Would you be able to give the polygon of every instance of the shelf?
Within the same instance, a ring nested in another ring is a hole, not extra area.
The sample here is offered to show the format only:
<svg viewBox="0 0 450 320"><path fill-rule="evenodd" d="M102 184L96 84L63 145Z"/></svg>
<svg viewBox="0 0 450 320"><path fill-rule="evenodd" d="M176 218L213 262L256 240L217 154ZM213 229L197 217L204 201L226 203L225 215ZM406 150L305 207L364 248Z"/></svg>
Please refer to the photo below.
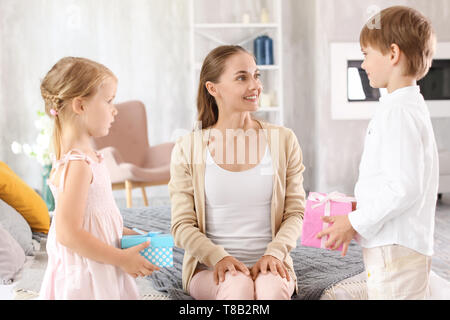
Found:
<svg viewBox="0 0 450 320"><path fill-rule="evenodd" d="M279 65L257 65L257 68L260 70L278 70L280 69Z"/></svg>
<svg viewBox="0 0 450 320"><path fill-rule="evenodd" d="M212 41L220 45L229 45L233 44L237 45L244 46L250 41L252 41L259 36L270 33L270 30L280 25L274 24L197 24L194 29L194 33ZM227 35L224 38L224 30L229 31Z"/></svg>
<svg viewBox="0 0 450 320"><path fill-rule="evenodd" d="M274 23L197 23L199 24L194 24L194 28L203 29L215 29L234 28L278 28L280 24Z"/></svg>
<svg viewBox="0 0 450 320"><path fill-rule="evenodd" d="M277 70L281 70L280 69L279 65L257 65L257 68L261 71ZM199 71L201 70L202 64L200 63L196 63L195 65L195 69Z"/></svg>
<svg viewBox="0 0 450 320"><path fill-rule="evenodd" d="M226 3L228 7L220 6L219 13L214 12L211 17L211 11L217 9L216 2L208 0L190 0L191 7L190 22L190 38L192 45L190 54L193 89L192 99L195 103L195 93L198 89L198 81L203 61L208 53L219 45L239 45L253 54L254 40L261 35L268 35L273 41L273 46L275 61L275 65L256 65L261 74L261 80L269 94L275 94L270 99L263 101L264 108L260 105L254 113L270 122L283 125L284 114L283 91L283 47L282 0L249 0L255 12L263 8L268 8L269 18L268 23L261 23L259 19L252 17L252 22L246 23L236 19L251 10L244 6L236 5L240 0L229 1L225 0L220 1Z"/></svg>

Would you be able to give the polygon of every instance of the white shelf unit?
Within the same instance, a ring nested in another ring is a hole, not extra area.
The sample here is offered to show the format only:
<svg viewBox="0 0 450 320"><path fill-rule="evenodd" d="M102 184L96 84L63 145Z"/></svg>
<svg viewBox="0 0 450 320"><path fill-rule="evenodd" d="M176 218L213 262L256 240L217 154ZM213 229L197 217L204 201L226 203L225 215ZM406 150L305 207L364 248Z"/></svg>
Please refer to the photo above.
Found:
<svg viewBox="0 0 450 320"><path fill-rule="evenodd" d="M281 0L190 0L191 70L193 87L192 101L194 109L196 109L196 103L199 75L202 63L208 52L220 45L240 45L253 54L253 42L256 37L266 34L272 38L273 42L274 65L258 65L261 75L261 80L263 84L263 93L271 95L270 105L260 106L255 113L258 118L262 118L270 122L283 125L283 114L284 108L283 99L282 26ZM260 19L262 8L266 8L268 12L268 22L262 23ZM248 23L241 22L244 14L252 15Z"/></svg>
<svg viewBox="0 0 450 320"><path fill-rule="evenodd" d="M194 28L203 29L218 29L237 28L242 28L246 29L255 28L277 28L279 24L273 23L200 23L193 25L196 27Z"/></svg>

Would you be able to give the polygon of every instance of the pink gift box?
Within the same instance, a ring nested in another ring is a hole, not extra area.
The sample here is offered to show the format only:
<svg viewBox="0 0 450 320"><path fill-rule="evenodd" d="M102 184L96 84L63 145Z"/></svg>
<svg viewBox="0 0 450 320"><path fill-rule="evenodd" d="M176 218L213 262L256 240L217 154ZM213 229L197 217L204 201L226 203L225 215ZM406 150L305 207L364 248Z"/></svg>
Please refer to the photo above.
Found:
<svg viewBox="0 0 450 320"><path fill-rule="evenodd" d="M329 224L322 221L321 218L326 215L333 216L349 214L352 210L352 203L355 199L340 193L334 192L327 194L314 192L310 192L307 201L303 221L301 240L301 245L318 248L325 248L325 244L328 239L328 235L318 239L316 236L319 232L328 228ZM342 244L337 250L342 251Z"/></svg>

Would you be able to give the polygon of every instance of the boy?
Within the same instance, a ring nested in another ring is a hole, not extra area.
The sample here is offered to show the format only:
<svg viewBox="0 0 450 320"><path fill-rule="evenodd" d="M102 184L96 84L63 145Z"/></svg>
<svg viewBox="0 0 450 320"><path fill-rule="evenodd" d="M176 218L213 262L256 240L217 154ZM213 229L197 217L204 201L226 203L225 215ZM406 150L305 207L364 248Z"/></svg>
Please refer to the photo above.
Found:
<svg viewBox="0 0 450 320"><path fill-rule="evenodd" d="M359 178L355 188L356 210L345 216L327 217L322 219L333 225L317 234L318 238L329 235L326 246L334 249L344 244L343 256L355 234L363 249L363 257L367 275L368 299L425 299L428 295L429 274L433 249L434 219L438 184L438 155L429 112L416 81L424 77L430 68L436 42L434 32L430 23L421 13L408 7L396 6L381 10L380 27L370 29L367 25L361 30L360 41L365 60L361 66L366 72L373 88L387 88L388 94L380 98L380 103L368 127L360 168Z"/></svg>

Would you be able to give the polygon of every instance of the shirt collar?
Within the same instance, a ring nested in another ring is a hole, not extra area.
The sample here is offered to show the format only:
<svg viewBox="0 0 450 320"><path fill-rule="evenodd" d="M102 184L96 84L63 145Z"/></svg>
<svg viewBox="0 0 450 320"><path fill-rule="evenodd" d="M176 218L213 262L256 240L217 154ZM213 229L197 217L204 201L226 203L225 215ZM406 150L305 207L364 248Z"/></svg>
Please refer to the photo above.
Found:
<svg viewBox="0 0 450 320"><path fill-rule="evenodd" d="M420 95L420 87L417 85L413 85L415 86L410 86L397 89L394 91L390 93L384 95L380 97L379 101L384 104L390 104L398 100L405 101L405 99L410 100Z"/></svg>

